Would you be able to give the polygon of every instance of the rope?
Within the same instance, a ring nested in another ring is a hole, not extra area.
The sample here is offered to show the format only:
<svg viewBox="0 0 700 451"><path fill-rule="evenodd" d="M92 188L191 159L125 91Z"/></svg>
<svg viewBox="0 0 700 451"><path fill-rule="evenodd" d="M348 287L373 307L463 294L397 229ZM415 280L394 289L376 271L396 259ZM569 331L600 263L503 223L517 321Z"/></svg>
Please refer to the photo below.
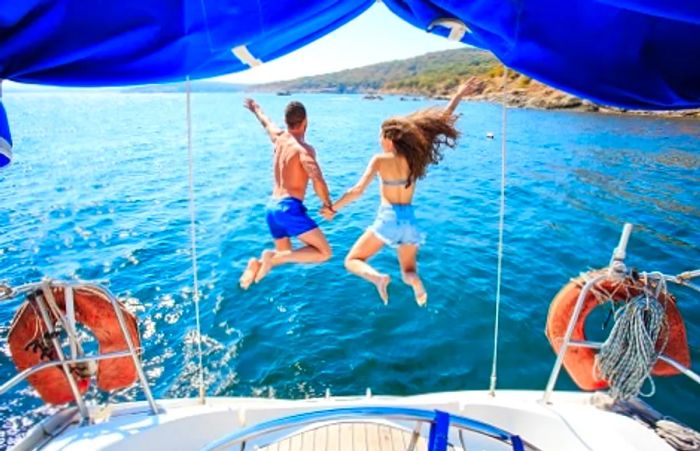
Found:
<svg viewBox="0 0 700 451"><path fill-rule="evenodd" d="M615 323L609 337L603 344L597 356L593 371L601 378L607 380L610 386L610 395L615 399L628 400L639 395L649 397L655 393L655 386L650 373L668 339L667 333L662 347L657 352L656 345L662 332L667 330L665 320L665 308L657 298L666 288L662 279L656 286L653 293L648 284L642 293L635 297L615 312ZM641 393L642 387L647 379L650 383L650 393Z"/></svg>
<svg viewBox="0 0 700 451"><path fill-rule="evenodd" d="M50 281L45 280L41 285L44 300L56 320L60 322L63 328L66 332L69 338L71 357L75 359L79 355L84 355L84 352L78 338L74 323L72 325L69 320L61 311L57 304L52 290ZM64 292L64 300L67 308L68 299L66 299L67 295L67 288Z"/></svg>
<svg viewBox="0 0 700 451"><path fill-rule="evenodd" d="M658 420L655 425L655 432L675 449L685 451L696 451L700 449L700 433L669 420Z"/></svg>
<svg viewBox="0 0 700 451"><path fill-rule="evenodd" d="M196 328L196 338L198 357L199 385L199 396L201 404L205 404L205 393L204 378L203 359L201 333L200 310L199 306L200 294L198 284L198 271L196 241L196 202L194 190L194 164L192 140L191 101L191 85L189 76L186 77L186 112L187 134L188 161L189 202L190 224L191 254L193 277L193 299L195 308Z"/></svg>
<svg viewBox="0 0 700 451"><path fill-rule="evenodd" d="M618 402L608 395L602 392L595 392L590 400L592 405L599 409L619 414L634 420L640 424L653 430L656 435L667 442L674 450L683 451L696 451L700 450L700 434L692 429L684 425L664 417L644 403L634 400Z"/></svg>
<svg viewBox="0 0 700 451"><path fill-rule="evenodd" d="M508 78L508 69L504 64L504 69L502 87L502 117L501 150L501 169L500 192L499 227L497 274L495 318L492 369L490 379L490 392L491 396L495 396L497 377L498 341L499 333L499 324L501 293L503 249L503 243L505 212L506 163L506 143L507 121L507 93L506 89Z"/></svg>

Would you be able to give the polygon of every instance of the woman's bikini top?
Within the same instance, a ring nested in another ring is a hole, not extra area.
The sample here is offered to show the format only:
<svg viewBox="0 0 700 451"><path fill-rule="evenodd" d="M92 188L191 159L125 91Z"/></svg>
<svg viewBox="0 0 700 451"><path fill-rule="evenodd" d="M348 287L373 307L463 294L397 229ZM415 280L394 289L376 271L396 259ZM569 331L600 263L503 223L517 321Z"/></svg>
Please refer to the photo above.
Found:
<svg viewBox="0 0 700 451"><path fill-rule="evenodd" d="M404 187L407 185L408 181L407 179L397 180L389 180L381 179L382 183L386 186L399 187Z"/></svg>

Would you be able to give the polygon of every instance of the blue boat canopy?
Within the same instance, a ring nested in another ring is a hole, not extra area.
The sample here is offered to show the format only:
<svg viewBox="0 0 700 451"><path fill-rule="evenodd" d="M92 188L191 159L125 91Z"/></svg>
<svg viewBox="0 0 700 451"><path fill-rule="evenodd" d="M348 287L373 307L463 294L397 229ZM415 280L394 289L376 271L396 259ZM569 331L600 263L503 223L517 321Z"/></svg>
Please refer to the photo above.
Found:
<svg viewBox="0 0 700 451"><path fill-rule="evenodd" d="M1 99L0 100L0 168L1 168L10 164L12 157L12 141L7 114Z"/></svg>
<svg viewBox="0 0 700 451"><path fill-rule="evenodd" d="M0 9L0 78L19 82L69 86L113 86L181 81L187 76L198 79L246 70L251 64L268 61L293 51L352 20L372 5L374 0L143 0L3 0ZM464 23L466 33L451 32L465 43L489 50L510 67L550 85L602 104L641 109L679 109L700 107L700 0L383 0L390 10L416 27L447 36L451 30L444 25Z"/></svg>

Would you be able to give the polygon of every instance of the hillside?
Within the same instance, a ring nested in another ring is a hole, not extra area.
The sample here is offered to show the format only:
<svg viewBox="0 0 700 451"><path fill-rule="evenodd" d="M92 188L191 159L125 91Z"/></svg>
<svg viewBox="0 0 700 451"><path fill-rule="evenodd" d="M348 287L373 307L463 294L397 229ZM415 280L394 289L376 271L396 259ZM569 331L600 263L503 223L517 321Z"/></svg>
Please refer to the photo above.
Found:
<svg viewBox="0 0 700 451"><path fill-rule="evenodd" d="M449 96L460 83L476 76L480 82L475 90L467 98L473 100L502 101L503 66L490 52L469 48L429 53L409 59L392 61L326 74L252 86L250 90L281 92L374 93L434 97L440 98ZM508 104L513 107L552 109L572 109L618 113L627 112L621 109L602 107L550 87L521 74L511 71L508 84ZM667 112L635 112L635 114L659 114L679 116L700 116L700 110Z"/></svg>
<svg viewBox="0 0 700 451"><path fill-rule="evenodd" d="M469 76L485 74L498 65L498 61L488 52L465 48L431 53L408 59L375 64L328 74L310 76L292 80L254 86L256 90L273 91L287 91L353 93L360 92L393 91L401 91L407 94L438 95L456 87L460 81Z"/></svg>

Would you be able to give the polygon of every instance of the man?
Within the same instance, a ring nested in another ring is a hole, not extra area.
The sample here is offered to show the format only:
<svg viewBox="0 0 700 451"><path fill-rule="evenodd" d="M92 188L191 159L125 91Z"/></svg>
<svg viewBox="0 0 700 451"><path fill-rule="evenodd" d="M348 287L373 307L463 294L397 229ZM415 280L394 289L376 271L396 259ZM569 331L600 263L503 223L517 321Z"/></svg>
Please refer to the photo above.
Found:
<svg viewBox="0 0 700 451"><path fill-rule="evenodd" d="M286 263L321 263L331 258L331 249L323 233L309 216L303 203L309 179L312 180L314 190L323 203L322 214L327 220L333 217L332 204L327 186L317 161L315 149L305 142L304 136L308 125L305 107L299 102L290 102L285 109L285 122L288 130L279 129L263 112L259 105L253 99L247 98L243 105L255 115L267 132L274 146L273 167L273 194L266 207L266 220L275 243L275 250L265 250L259 259L251 258L239 281L241 288L247 289L253 282L257 283L264 278L273 267ZM291 237L296 237L306 246L296 249L292 248Z"/></svg>

